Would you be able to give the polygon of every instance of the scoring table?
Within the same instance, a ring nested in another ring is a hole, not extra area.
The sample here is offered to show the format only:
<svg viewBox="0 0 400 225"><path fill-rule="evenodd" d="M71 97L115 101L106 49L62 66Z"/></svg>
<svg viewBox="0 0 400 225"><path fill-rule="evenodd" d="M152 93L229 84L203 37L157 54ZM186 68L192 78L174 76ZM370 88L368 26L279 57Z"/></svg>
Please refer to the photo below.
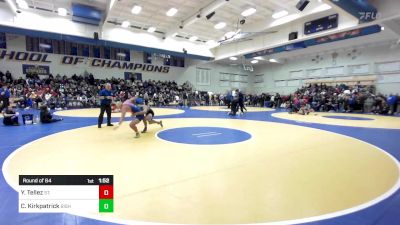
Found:
<svg viewBox="0 0 400 225"><path fill-rule="evenodd" d="M48 213L71 212L100 213L108 213L113 212L114 206L113 195L113 175L19 175L19 212L24 213Z"/></svg>

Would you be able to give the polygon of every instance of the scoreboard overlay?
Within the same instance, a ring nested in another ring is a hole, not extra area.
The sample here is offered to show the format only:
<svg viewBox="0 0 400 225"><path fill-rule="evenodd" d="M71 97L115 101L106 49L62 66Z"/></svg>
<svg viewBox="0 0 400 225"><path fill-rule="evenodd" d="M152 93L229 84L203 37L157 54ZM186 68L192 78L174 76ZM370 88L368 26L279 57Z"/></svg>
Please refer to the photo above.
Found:
<svg viewBox="0 0 400 225"><path fill-rule="evenodd" d="M19 202L19 213L49 213L72 212L101 213L112 213L114 207L113 194L113 175L19 175L19 184L18 188Z"/></svg>

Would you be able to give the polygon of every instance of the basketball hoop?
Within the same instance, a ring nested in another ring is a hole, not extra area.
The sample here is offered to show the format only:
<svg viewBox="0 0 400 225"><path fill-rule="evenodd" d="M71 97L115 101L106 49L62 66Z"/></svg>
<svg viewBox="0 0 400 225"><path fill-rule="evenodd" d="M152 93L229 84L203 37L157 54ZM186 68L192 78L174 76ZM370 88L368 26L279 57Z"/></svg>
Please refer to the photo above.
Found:
<svg viewBox="0 0 400 225"><path fill-rule="evenodd" d="M248 71L253 72L254 70L253 66L249 65L243 64L243 67L244 71Z"/></svg>

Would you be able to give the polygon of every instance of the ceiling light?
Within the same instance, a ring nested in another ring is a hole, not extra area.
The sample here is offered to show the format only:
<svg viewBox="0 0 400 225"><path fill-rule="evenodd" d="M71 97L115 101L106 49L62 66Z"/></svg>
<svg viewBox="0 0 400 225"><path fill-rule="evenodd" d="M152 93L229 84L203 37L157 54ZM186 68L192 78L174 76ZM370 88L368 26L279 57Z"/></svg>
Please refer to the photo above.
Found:
<svg viewBox="0 0 400 225"><path fill-rule="evenodd" d="M123 21L121 25L121 27L126 28L130 26L130 22L128 21Z"/></svg>
<svg viewBox="0 0 400 225"><path fill-rule="evenodd" d="M220 43L213 40L210 40L206 42L207 45L211 48L212 48L216 47L220 45Z"/></svg>
<svg viewBox="0 0 400 225"><path fill-rule="evenodd" d="M329 4L323 4L319 6L318 6L311 11L311 13L315 13L322 12L328 10L332 8Z"/></svg>
<svg viewBox="0 0 400 225"><path fill-rule="evenodd" d="M57 9L58 15L63 16L67 16L67 10L64 8L59 8Z"/></svg>
<svg viewBox="0 0 400 225"><path fill-rule="evenodd" d="M270 24L270 27L273 27L288 23L300 18L301 16L301 14L299 13L295 13L297 14L292 14L281 18L274 21Z"/></svg>
<svg viewBox="0 0 400 225"><path fill-rule="evenodd" d="M250 8L245 10L241 13L242 16L247 17L255 13L256 11L256 9L254 8Z"/></svg>
<svg viewBox="0 0 400 225"><path fill-rule="evenodd" d="M256 60L252 60L251 62L252 64L256 64L260 61Z"/></svg>
<svg viewBox="0 0 400 225"><path fill-rule="evenodd" d="M275 59L269 59L269 62L272 63L277 63L279 62Z"/></svg>
<svg viewBox="0 0 400 225"><path fill-rule="evenodd" d="M194 42L195 41L199 38L197 36L193 36L189 38L189 40Z"/></svg>
<svg viewBox="0 0 400 225"><path fill-rule="evenodd" d="M226 23L225 22L221 22L217 24L213 27L216 29L221 29L225 27L226 25Z"/></svg>
<svg viewBox="0 0 400 225"><path fill-rule="evenodd" d="M212 46L216 44L217 42L213 40L210 40L206 42L206 44Z"/></svg>
<svg viewBox="0 0 400 225"><path fill-rule="evenodd" d="M282 17L287 16L289 14L288 11L284 10L277 12L272 15L272 18L277 19L278 19Z"/></svg>
<svg viewBox="0 0 400 225"><path fill-rule="evenodd" d="M150 27L146 30L150 33L152 33L156 31L156 28L154 27Z"/></svg>
<svg viewBox="0 0 400 225"><path fill-rule="evenodd" d="M116 56L122 57L126 57L126 54L121 52L116 54L118 55Z"/></svg>
<svg viewBox="0 0 400 225"><path fill-rule="evenodd" d="M229 58L230 60L235 61L239 58L233 56Z"/></svg>
<svg viewBox="0 0 400 225"><path fill-rule="evenodd" d="M253 59L258 60L264 60L264 58L260 56L256 56L258 57L254 57Z"/></svg>
<svg viewBox="0 0 400 225"><path fill-rule="evenodd" d="M17 0L16 2L19 7L23 9L28 9L29 7L26 1L24 0Z"/></svg>
<svg viewBox="0 0 400 225"><path fill-rule="evenodd" d="M115 0L111 0L109 7L109 10L111 10L115 2Z"/></svg>
<svg viewBox="0 0 400 225"><path fill-rule="evenodd" d="M382 26L381 29L383 32L385 29L385 27Z"/></svg>
<svg viewBox="0 0 400 225"><path fill-rule="evenodd" d="M237 32L231 31L229 32L228 32L223 36L228 39L229 39L233 37L236 33Z"/></svg>
<svg viewBox="0 0 400 225"><path fill-rule="evenodd" d="M132 8L131 13L134 14L139 14L141 12L142 8L141 6L136 5Z"/></svg>
<svg viewBox="0 0 400 225"><path fill-rule="evenodd" d="M172 8L167 11L166 15L170 17L174 16L178 11L176 8Z"/></svg>

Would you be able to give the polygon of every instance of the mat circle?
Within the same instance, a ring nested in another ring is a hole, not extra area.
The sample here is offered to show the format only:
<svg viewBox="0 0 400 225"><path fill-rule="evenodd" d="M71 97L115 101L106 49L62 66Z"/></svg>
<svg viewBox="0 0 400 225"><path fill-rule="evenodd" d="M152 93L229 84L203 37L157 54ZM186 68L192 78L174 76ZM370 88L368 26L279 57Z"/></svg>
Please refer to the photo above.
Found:
<svg viewBox="0 0 400 225"><path fill-rule="evenodd" d="M183 127L181 128L177 128L165 130L158 133L157 136L161 139L172 142L180 143L184 144L201 145L210 145L229 144L246 141L252 137L249 133L240 130L228 128L218 127Z"/></svg>

